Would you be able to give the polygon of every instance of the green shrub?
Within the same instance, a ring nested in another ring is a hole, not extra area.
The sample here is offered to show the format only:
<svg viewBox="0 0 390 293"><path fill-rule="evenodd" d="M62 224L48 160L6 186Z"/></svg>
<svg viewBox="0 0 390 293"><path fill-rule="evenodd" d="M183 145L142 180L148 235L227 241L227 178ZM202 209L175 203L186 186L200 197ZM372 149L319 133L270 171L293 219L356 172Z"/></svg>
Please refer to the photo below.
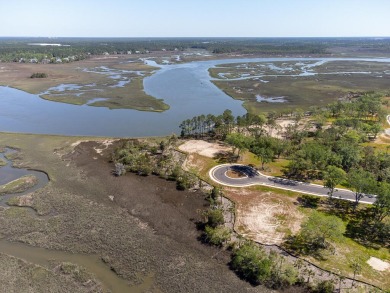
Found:
<svg viewBox="0 0 390 293"><path fill-rule="evenodd" d="M231 265L238 275L245 279L253 284L262 284L266 282L270 278L271 274L271 270L272 262L268 256L265 251L255 244L251 242L247 241L237 249L234 252L232 258Z"/></svg>
<svg viewBox="0 0 390 293"><path fill-rule="evenodd" d="M49 76L45 73L34 73L29 77L32 78L46 78Z"/></svg>
<svg viewBox="0 0 390 293"><path fill-rule="evenodd" d="M335 291L335 287L333 283L331 281L327 280L326 281L322 281L319 283L317 285L314 289L313 292L318 293L333 293Z"/></svg>
<svg viewBox="0 0 390 293"><path fill-rule="evenodd" d="M213 244L211 245L221 246L229 240L231 236L230 230L226 227L222 226L218 226L214 228L210 227L211 226L206 226L204 232L204 240L208 243Z"/></svg>

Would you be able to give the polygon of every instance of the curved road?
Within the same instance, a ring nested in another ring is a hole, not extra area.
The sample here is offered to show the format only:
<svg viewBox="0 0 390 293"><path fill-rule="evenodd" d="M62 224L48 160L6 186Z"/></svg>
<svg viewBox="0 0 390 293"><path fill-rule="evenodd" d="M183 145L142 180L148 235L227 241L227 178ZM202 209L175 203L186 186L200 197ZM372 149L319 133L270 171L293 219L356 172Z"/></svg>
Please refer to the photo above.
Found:
<svg viewBox="0 0 390 293"><path fill-rule="evenodd" d="M281 189L319 196L328 196L329 189L325 188L321 185L313 184L275 177L264 175L253 168L245 165L233 164L222 164L224 165L219 165L213 168L209 171L209 175L212 180L224 186L237 187L246 187L256 185L262 185L271 187ZM355 193L349 190L343 189L336 189L332 197L351 201L355 201ZM246 175L246 177L240 178L234 178L228 177L226 173L229 169L238 171ZM363 203L371 204L375 201L375 197L366 197L365 197L359 201Z"/></svg>

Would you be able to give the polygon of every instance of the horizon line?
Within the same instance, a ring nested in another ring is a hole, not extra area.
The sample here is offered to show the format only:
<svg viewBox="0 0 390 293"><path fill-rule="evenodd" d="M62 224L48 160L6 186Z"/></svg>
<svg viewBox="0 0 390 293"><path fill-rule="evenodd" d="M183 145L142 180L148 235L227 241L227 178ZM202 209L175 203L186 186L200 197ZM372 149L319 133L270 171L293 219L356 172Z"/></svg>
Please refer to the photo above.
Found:
<svg viewBox="0 0 390 293"><path fill-rule="evenodd" d="M9 36L3 35L5 36L0 36L0 38L47 38L51 39L66 38L108 38L127 39L125 38L140 39L151 38L155 39L159 38L160 39L176 39L180 38L207 39L235 38L271 39L280 38L280 39L285 38L374 38L385 39L390 38L390 34L389 36L266 36L268 37L260 36Z"/></svg>

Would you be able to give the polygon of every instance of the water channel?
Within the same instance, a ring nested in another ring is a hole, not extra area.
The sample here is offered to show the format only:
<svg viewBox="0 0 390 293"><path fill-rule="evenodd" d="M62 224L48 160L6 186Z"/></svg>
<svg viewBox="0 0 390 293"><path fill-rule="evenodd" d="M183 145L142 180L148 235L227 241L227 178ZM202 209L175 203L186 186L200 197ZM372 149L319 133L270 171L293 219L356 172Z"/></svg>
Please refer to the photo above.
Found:
<svg viewBox="0 0 390 293"><path fill-rule="evenodd" d="M98 255L76 254L60 251L50 250L42 248L34 247L21 243L17 243L0 240L0 253L4 253L19 258L40 266L49 267L52 261L61 262L70 262L81 266L87 269L87 271L95 275L97 279L101 282L104 289L114 293L120 293L124 292L135 293L143 292L149 288L153 282L153 275L146 276L141 284L136 286L129 286L127 281L118 276L100 259ZM6 184L23 176L28 175L34 175L38 180L37 184L20 193L16 193L0 195L0 206L8 207L7 202L10 198L17 196L21 196L35 191L45 186L49 181L47 174L40 171L13 167L12 162L6 157L18 151L10 148L5 148L0 154L0 158L7 163L0 168L0 185Z"/></svg>
<svg viewBox="0 0 390 293"><path fill-rule="evenodd" d="M12 167L12 161L8 160L6 156L16 152L16 150L9 148L5 148L3 152L0 153L0 159L6 162L6 165L0 168L0 185L6 184L23 176L30 175L35 176L38 180L37 184L20 193L16 193L0 195L0 206L8 207L6 203L10 198L27 194L39 189L45 186L49 181L49 179L46 173L39 171Z"/></svg>
<svg viewBox="0 0 390 293"><path fill-rule="evenodd" d="M0 131L43 134L120 137L159 136L179 132L179 124L184 120L200 114L220 114L226 109L231 109L234 116L246 114L246 110L242 106L242 102L231 98L212 83L208 71L210 67L228 63L239 63L293 61L309 61L315 64L322 64L328 61L370 61L390 63L390 58L377 59L369 58L364 59L338 58L251 58L249 59L230 59L194 62L181 64L165 65L157 65L154 61L146 60L145 62L160 68L152 75L144 79L144 88L146 93L160 99L170 105L170 109L161 113L140 111L124 109L110 109L85 105L81 106L43 100L38 95L34 95L15 89L7 87L0 87ZM306 65L306 70L302 75L314 73L309 72L312 67ZM95 98L99 98L98 92Z"/></svg>

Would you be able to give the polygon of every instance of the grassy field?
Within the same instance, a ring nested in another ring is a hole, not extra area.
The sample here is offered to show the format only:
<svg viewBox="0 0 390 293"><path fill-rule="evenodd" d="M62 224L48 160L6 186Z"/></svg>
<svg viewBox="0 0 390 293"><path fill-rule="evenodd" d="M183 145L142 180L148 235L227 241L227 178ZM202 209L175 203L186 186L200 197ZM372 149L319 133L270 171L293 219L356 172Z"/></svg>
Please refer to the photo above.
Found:
<svg viewBox="0 0 390 293"><path fill-rule="evenodd" d="M127 62L130 57L119 57L117 58L92 58L88 60L65 64L30 64L8 63L2 64L0 71L2 75L0 85L10 86L34 94L40 94L42 98L53 101L68 103L79 105L83 105L96 98L103 99L98 102L90 103L91 106L95 106L113 108L135 109L145 111L155 111L160 112L169 109L169 106L162 101L146 94L143 88L143 78L150 75L155 68L145 65L141 60L132 60L135 62ZM47 74L48 78L37 78L33 79L29 77L36 72L43 72ZM71 87L64 90L56 88L61 85L73 85L77 88ZM129 82L118 87L120 81Z"/></svg>
<svg viewBox="0 0 390 293"><path fill-rule="evenodd" d="M351 92L359 92L374 91L387 93L390 89L390 65L386 63L336 61L316 66L310 69L303 68L310 63L303 63L298 66L294 63L288 62L263 63L233 64L223 65L209 70L212 77L217 78L212 82L230 96L244 101L244 107L250 112L256 114L265 112L299 108L307 109L311 106L323 106L340 98ZM257 95L267 98L282 97L287 101L282 103L264 102L257 101ZM296 76L306 70L310 73L317 73L320 75Z"/></svg>

